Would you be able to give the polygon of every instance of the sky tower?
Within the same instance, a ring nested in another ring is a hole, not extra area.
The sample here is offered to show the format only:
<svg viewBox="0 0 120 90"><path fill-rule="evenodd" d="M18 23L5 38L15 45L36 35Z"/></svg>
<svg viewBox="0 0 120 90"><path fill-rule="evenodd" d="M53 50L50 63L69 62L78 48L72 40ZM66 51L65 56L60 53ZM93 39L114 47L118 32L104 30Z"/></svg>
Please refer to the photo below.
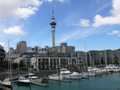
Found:
<svg viewBox="0 0 120 90"><path fill-rule="evenodd" d="M56 26L56 22L54 14L54 10L52 10L52 16L50 24L51 28L52 40L52 47L55 47L55 32Z"/></svg>

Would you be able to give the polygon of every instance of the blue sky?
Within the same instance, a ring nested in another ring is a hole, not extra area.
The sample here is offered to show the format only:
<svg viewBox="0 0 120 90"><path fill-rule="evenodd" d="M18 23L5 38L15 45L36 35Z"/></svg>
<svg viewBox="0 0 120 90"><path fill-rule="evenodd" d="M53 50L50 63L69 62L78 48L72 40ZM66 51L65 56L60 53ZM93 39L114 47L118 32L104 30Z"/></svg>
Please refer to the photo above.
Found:
<svg viewBox="0 0 120 90"><path fill-rule="evenodd" d="M115 49L120 48L120 10L119 6L120 4L120 0L25 0L23 3L22 0L13 0L13 2L9 2L9 0L3 0L5 1L0 1L0 34L1 32L0 39L0 44L5 45L3 46L7 47L7 42L9 39L11 47L15 47L16 43L21 40L23 40L27 41L29 47L30 46L37 46L35 45L42 47L47 46L45 45L51 46L51 29L49 25L51 19L51 15L52 9L54 6L55 15L57 23L56 34L56 44L58 45L62 42L66 42L70 45L74 45L77 49L82 50L86 49L87 50L92 50L111 49Z"/></svg>

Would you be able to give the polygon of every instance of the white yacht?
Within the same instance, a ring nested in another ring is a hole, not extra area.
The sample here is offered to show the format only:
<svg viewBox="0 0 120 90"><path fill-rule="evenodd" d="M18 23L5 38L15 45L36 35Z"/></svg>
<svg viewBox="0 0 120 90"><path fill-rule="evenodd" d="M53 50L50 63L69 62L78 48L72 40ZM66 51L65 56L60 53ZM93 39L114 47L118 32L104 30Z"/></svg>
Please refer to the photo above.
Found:
<svg viewBox="0 0 120 90"><path fill-rule="evenodd" d="M91 77L96 75L95 72L88 72L88 76Z"/></svg>
<svg viewBox="0 0 120 90"><path fill-rule="evenodd" d="M60 70L59 75L58 73L56 74L49 75L48 78L52 80L64 80L66 76L67 77L72 73L70 71L65 68L61 69Z"/></svg>
<svg viewBox="0 0 120 90"><path fill-rule="evenodd" d="M120 70L120 68L117 66L113 65L112 68L113 68L113 72L119 72Z"/></svg>
<svg viewBox="0 0 120 90"><path fill-rule="evenodd" d="M17 83L26 84L30 84L31 83L30 79L26 78L22 76L20 76L17 81Z"/></svg>
<svg viewBox="0 0 120 90"><path fill-rule="evenodd" d="M77 72L74 72L64 77L67 79L70 79L77 80L82 78L82 74Z"/></svg>
<svg viewBox="0 0 120 90"><path fill-rule="evenodd" d="M68 75L72 73L68 70L69 69L63 68L61 69L60 70L60 74L64 75Z"/></svg>
<svg viewBox="0 0 120 90"><path fill-rule="evenodd" d="M34 73L28 73L27 78L30 79L38 79L38 75L37 77Z"/></svg>
<svg viewBox="0 0 120 90"><path fill-rule="evenodd" d="M82 72L81 75L82 75L82 79L84 79L88 78L89 74L88 72Z"/></svg>
<svg viewBox="0 0 120 90"><path fill-rule="evenodd" d="M10 78L8 78L4 79L1 83L1 85L6 87L11 88L12 84Z"/></svg>
<svg viewBox="0 0 120 90"><path fill-rule="evenodd" d="M116 72L120 71L120 68L118 66L112 65L108 65L104 68L108 71L111 72Z"/></svg>
<svg viewBox="0 0 120 90"><path fill-rule="evenodd" d="M94 71L96 75L102 75L100 74L104 73L104 69L96 68L94 68Z"/></svg>
<svg viewBox="0 0 120 90"><path fill-rule="evenodd" d="M55 74L51 74L53 75L49 75L48 78L51 80L63 80L63 76L61 75Z"/></svg>
<svg viewBox="0 0 120 90"><path fill-rule="evenodd" d="M95 76L96 75L95 72L96 69L93 67L88 67L88 76Z"/></svg>
<svg viewBox="0 0 120 90"><path fill-rule="evenodd" d="M7 74L8 72L8 77L6 78L1 82L0 82L3 87L6 87L11 89L12 87L12 60L10 58L10 54L11 56L10 52L8 52L8 58L7 58L9 62L8 65L8 70ZM8 44L8 51L10 50L9 45L9 41Z"/></svg>
<svg viewBox="0 0 120 90"><path fill-rule="evenodd" d="M105 67L108 71L113 72L119 72L120 71L120 67L113 65L109 64L111 65L108 65Z"/></svg>

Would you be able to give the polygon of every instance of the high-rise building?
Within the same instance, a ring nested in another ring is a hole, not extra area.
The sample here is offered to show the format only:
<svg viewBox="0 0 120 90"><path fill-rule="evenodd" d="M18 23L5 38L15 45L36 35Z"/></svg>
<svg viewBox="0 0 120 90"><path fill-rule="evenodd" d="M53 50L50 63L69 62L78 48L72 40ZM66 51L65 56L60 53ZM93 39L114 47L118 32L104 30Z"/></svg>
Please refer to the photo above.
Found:
<svg viewBox="0 0 120 90"><path fill-rule="evenodd" d="M24 53L27 49L27 45L26 41L21 41L17 43L17 45L16 49L17 53L22 54L20 53Z"/></svg>
<svg viewBox="0 0 120 90"><path fill-rule="evenodd" d="M52 11L52 16L50 24L51 28L52 38L52 47L55 47L55 33L56 23L54 13L54 11Z"/></svg>

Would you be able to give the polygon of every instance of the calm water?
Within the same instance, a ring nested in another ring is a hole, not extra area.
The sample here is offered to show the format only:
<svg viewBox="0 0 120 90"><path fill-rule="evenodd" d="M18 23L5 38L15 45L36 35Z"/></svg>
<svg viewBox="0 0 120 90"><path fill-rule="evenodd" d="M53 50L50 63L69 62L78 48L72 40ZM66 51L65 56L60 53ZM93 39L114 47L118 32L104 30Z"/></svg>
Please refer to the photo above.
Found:
<svg viewBox="0 0 120 90"><path fill-rule="evenodd" d="M80 80L78 81L74 81L70 83L62 82L63 83L57 82L50 82L48 87L40 87L35 85L31 85L31 88L27 86L26 87L24 86L19 86L15 85L14 90L120 90L120 74L116 73L118 74L105 75L100 77L101 76L97 77L93 77L89 79Z"/></svg>

